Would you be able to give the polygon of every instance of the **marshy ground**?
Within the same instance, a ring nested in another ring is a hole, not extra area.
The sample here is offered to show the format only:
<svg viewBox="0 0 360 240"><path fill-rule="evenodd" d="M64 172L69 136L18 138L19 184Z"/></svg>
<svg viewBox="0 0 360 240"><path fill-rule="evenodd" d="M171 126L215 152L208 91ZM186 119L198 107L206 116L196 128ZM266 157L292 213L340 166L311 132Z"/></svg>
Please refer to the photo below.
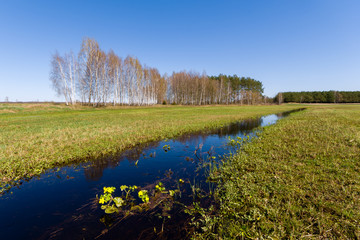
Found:
<svg viewBox="0 0 360 240"><path fill-rule="evenodd" d="M214 192L215 210L211 211L205 210L193 220L199 226L193 238L202 239L280 238L311 239L327 238L332 239L360 239L360 105L300 105L262 106L208 106L202 107L182 106L130 107L111 107L103 108L77 107L49 104L0 104L0 175L3 186L13 181L39 174L56 166L80 162L118 153L123 150L145 142L175 137L186 133L216 128L235 121L307 107L305 111L294 113L271 126L264 128L259 137L240 147L237 153L224 159L219 165L210 172L210 178L218 184Z"/></svg>
<svg viewBox="0 0 360 240"><path fill-rule="evenodd" d="M40 174L46 170L61 165L84 161L116 153L142 143L167 138L171 138L186 133L218 127L235 121L268 114L281 112L299 108L299 105L270 106L207 106L203 107L185 106L128 107L115 107L97 108L77 106L73 107L51 104L0 104L0 179L5 183Z"/></svg>

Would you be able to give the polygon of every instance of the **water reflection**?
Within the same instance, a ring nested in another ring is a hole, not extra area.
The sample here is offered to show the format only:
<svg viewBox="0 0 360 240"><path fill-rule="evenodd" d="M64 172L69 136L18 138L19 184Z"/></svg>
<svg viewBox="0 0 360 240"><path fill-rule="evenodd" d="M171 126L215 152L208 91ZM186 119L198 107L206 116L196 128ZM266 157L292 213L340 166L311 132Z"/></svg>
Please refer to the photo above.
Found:
<svg viewBox="0 0 360 240"><path fill-rule="evenodd" d="M110 157L99 159L84 167L84 173L86 180L92 181L96 181L100 180L103 175L103 170L110 168L114 168L118 166L120 162L126 160L130 162L135 162L141 158L151 157L154 155L145 156L145 152L147 152L151 149L159 147L160 142L154 142L146 144L139 145L135 148L129 149L121 153L121 155L114 157Z"/></svg>
<svg viewBox="0 0 360 240"><path fill-rule="evenodd" d="M156 151L161 150L162 146L166 144L166 142L163 141L140 145L135 148L127 150L119 156L115 157L100 159L88 166L84 168L84 174L86 179L90 181L96 181L100 180L103 175L103 172L105 169L117 167L121 161L137 162L140 159L144 159L156 156ZM248 135L255 129L263 125L264 117L259 118L249 119L227 125L217 129L210 130L206 132L198 132L190 134L186 134L178 137L170 142L177 142L182 143L185 147L194 146L198 146L203 143L206 142L209 137L214 136L221 139L227 136L235 136L240 132L244 135ZM280 114L276 117L282 117Z"/></svg>

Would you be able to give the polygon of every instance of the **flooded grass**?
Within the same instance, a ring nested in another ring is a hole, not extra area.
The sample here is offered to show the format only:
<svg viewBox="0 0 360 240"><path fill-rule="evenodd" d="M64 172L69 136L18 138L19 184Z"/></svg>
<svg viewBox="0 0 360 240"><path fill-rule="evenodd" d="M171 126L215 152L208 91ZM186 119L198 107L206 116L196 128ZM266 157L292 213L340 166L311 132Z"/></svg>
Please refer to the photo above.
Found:
<svg viewBox="0 0 360 240"><path fill-rule="evenodd" d="M212 199L207 193L213 192L216 183L206 183L205 169L201 166L207 165L208 161L216 162L221 160L221 156L235 149L228 144L228 139L246 135L252 136L262 126L272 124L287 114L278 114L244 120L226 125L220 128L194 132L171 139L139 145L123 152L116 156L98 159L82 164L76 164L51 171L26 181L21 181L21 185L14 187L8 192L0 197L0 231L4 239L26 239L30 238L43 239L109 239L121 236L127 239L179 239L190 238L195 229L189 222L191 218L184 211L184 206L192 206L198 198L203 206L210 206ZM105 186L109 194L109 189L114 198L110 205L114 203L121 204L121 209L104 207L110 196L103 196ZM125 185L138 187L133 189L128 197L124 197ZM146 189L149 198L139 192ZM156 189L161 190L161 194L156 193ZM173 196L176 202L169 201ZM103 211L117 213L108 214ZM123 201L116 197L122 197Z"/></svg>
<svg viewBox="0 0 360 240"><path fill-rule="evenodd" d="M201 107L187 106L128 107L119 107L95 108L77 106L72 107L56 104L0 104L0 170L1 188L6 187L8 183L38 175L49 169L67 164L86 161L92 159L115 154L142 143L178 136L185 133L220 127L234 121L299 108L299 105L268 106L205 106Z"/></svg>
<svg viewBox="0 0 360 240"><path fill-rule="evenodd" d="M257 139L246 145L235 155L228 158L220 168L212 172L211 178L219 184L215 195L218 207L215 212L209 212L197 220L200 226L196 239L239 239L243 238L268 239L360 239L360 105L318 105L305 111L296 113L272 126L266 127Z"/></svg>

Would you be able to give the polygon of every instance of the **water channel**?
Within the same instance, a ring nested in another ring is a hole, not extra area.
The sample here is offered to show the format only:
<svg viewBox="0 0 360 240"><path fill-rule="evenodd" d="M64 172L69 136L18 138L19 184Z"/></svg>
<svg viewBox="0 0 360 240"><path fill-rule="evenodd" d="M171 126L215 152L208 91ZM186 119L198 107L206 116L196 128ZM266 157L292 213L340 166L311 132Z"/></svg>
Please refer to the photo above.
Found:
<svg viewBox="0 0 360 240"><path fill-rule="evenodd" d="M254 135L258 128L276 123L280 119L286 116L291 112L285 112L237 122L224 127L206 132L184 135L174 139L151 143L128 150L122 153L116 158L103 159L74 166L69 166L47 172L39 177L24 182L7 193L0 197L0 233L1 239L128 239L151 239L155 236L143 229L154 229L154 219L149 216L134 217L121 222L104 213L94 199L97 194L101 195L103 186L115 186L118 190L120 185L137 185L142 187L152 185L160 180L168 187L174 186L174 182L181 178L191 183L195 178L197 164L193 164L200 155L210 154L218 159L232 151L231 147L227 145L229 137L233 138ZM176 221L184 223L185 215L180 214L172 220L174 225L168 224L169 233L163 238L183 238L181 224L177 224ZM171 146L169 151L164 150L163 145ZM204 179L201 185L206 186ZM112 230L108 231L110 225Z"/></svg>

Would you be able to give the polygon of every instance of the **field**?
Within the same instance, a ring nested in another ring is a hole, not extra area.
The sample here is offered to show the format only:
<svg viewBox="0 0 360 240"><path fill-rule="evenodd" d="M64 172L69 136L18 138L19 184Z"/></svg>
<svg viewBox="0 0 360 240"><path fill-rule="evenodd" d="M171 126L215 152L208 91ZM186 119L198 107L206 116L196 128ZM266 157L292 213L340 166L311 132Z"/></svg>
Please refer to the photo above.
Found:
<svg viewBox="0 0 360 240"><path fill-rule="evenodd" d="M201 239L239 239L243 237L261 239L360 239L360 105L314 105L304 111L295 113L272 126L265 128L258 138L246 145L235 155L226 160L222 166L212 172L211 177L219 184L215 194L218 205L217 212L209 212L198 222L204 224L203 231L196 238Z"/></svg>
<svg viewBox="0 0 360 240"><path fill-rule="evenodd" d="M91 108L78 106L74 107L68 107L64 105L46 104L0 104L0 178L3 186L10 182L40 174L48 169L67 164L81 162L100 157L118 153L120 151L138 144L155 140L174 137L187 132L196 131L217 127L233 121L300 108L302 105L262 106L207 106L203 107L185 106L128 107Z"/></svg>
<svg viewBox="0 0 360 240"><path fill-rule="evenodd" d="M123 150L145 142L174 137L185 133L219 127L234 121L306 107L305 111L297 112L281 120L277 124L264 128L257 138L242 146L236 154L223 160L217 167L212 169L209 177L218 184L214 194L216 203L214 211L206 209L197 209L201 218L195 218L195 225L201 228L195 234L197 239L230 239L253 238L294 239L360 239L360 105L332 105L320 104L312 105L250 106L205 106L201 107L187 106L118 107L95 108L78 106L72 107L53 104L0 104L0 176L4 189L17 180L31 177L58 166L86 161L116 154Z"/></svg>

